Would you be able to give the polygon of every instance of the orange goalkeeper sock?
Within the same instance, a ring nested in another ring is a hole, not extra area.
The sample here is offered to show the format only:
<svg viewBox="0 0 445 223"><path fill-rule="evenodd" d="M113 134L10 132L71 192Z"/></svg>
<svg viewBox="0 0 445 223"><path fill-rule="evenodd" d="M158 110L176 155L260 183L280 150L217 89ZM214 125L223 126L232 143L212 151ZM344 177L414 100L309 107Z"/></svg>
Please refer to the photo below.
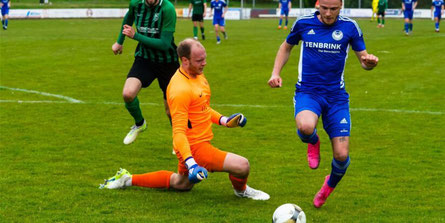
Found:
<svg viewBox="0 0 445 223"><path fill-rule="evenodd" d="M247 179L248 178L243 179L232 176L234 175L229 174L229 179L231 180L233 187L235 190L241 192L239 191L244 191L246 189Z"/></svg>
<svg viewBox="0 0 445 223"><path fill-rule="evenodd" d="M132 175L132 185L135 186L154 188L169 188L170 184L170 178L173 173L174 172L168 171L163 170L161 171L154 172L142 174L136 174Z"/></svg>

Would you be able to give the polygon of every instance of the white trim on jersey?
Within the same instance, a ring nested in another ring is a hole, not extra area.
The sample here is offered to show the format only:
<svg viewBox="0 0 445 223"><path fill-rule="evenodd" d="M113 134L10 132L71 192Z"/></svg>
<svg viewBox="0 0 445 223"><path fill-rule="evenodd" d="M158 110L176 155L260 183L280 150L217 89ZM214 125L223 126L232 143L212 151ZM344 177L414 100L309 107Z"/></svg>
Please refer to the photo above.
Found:
<svg viewBox="0 0 445 223"><path fill-rule="evenodd" d="M359 36L362 36L363 34L359 26L356 21L347 17L339 16L339 20L350 22L352 22L355 26L358 32Z"/></svg>
<svg viewBox="0 0 445 223"><path fill-rule="evenodd" d="M344 74L346 63L348 57L349 51L349 45L350 47L349 43L346 50L346 54L344 64L343 70L341 75L340 88L341 89L343 89L345 86L344 78Z"/></svg>
<svg viewBox="0 0 445 223"><path fill-rule="evenodd" d="M300 87L301 86L302 78L302 69L303 57L304 45L304 41L301 41L302 45L301 43L300 50L300 56L298 68L298 81L297 83Z"/></svg>
<svg viewBox="0 0 445 223"><path fill-rule="evenodd" d="M292 26L291 31L292 32L295 26L299 20L306 19L310 19L314 18L314 14L310 14L312 15L306 15L301 17L296 20Z"/></svg>

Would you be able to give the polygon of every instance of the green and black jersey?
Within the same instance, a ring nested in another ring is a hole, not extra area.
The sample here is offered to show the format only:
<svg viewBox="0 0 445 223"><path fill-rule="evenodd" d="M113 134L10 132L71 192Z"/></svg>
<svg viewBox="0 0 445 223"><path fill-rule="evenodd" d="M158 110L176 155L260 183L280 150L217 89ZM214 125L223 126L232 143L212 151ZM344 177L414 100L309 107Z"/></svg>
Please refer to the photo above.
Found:
<svg viewBox="0 0 445 223"><path fill-rule="evenodd" d="M197 14L202 15L204 11L204 4L206 4L206 1L204 0L190 0L191 5L192 3L193 9L193 13L191 14Z"/></svg>
<svg viewBox="0 0 445 223"><path fill-rule="evenodd" d="M385 12L385 11L388 7L388 1L386 0L379 0L378 5L378 12L382 13Z"/></svg>
<svg viewBox="0 0 445 223"><path fill-rule="evenodd" d="M165 63L178 62L178 57L176 51L176 46L174 42L173 33L175 32L176 20L176 11L172 3L167 0L160 0L156 6L151 7L146 4L144 0L131 0L129 9L123 20L122 26L125 24L132 26L134 23L136 27L136 32L134 39L139 42L136 48L135 57L141 57L156 63ZM122 33L123 28L122 28L116 43L123 44L125 37Z"/></svg>

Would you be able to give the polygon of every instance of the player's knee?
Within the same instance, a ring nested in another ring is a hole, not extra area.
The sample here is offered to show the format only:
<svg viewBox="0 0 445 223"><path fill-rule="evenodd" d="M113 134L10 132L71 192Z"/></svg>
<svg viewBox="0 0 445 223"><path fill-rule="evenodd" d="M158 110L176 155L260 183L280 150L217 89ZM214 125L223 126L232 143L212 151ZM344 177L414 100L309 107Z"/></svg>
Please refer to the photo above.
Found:
<svg viewBox="0 0 445 223"><path fill-rule="evenodd" d="M301 133L305 135L312 135L315 129L315 126L312 125L308 123L302 123L298 125L298 129L300 132Z"/></svg>
<svg viewBox="0 0 445 223"><path fill-rule="evenodd" d="M170 188L172 188L179 191L190 191L193 187L194 186L187 178L183 178L173 177L170 182Z"/></svg>
<svg viewBox="0 0 445 223"><path fill-rule="evenodd" d="M339 161L346 161L349 155L348 156L348 152L334 152L334 158Z"/></svg>
<svg viewBox="0 0 445 223"><path fill-rule="evenodd" d="M186 191L191 191L193 187L193 184L189 183L187 184L181 184L176 186L175 189L179 191L188 192Z"/></svg>
<svg viewBox="0 0 445 223"><path fill-rule="evenodd" d="M130 90L124 90L123 93L123 98L125 102L131 102L135 99L136 95L135 93Z"/></svg>
<svg viewBox="0 0 445 223"><path fill-rule="evenodd" d="M236 164L236 165L232 172L233 175L241 177L245 177L249 175L250 167L249 161L246 158L242 157Z"/></svg>

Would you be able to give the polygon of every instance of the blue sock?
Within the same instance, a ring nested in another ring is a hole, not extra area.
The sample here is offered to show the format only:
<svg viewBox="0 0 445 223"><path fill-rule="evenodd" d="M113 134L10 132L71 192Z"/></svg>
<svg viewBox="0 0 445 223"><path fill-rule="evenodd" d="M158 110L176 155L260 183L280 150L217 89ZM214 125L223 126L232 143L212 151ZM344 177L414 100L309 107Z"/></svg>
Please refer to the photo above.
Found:
<svg viewBox="0 0 445 223"><path fill-rule="evenodd" d="M436 29L439 29L439 22L436 22L435 25Z"/></svg>
<svg viewBox="0 0 445 223"><path fill-rule="evenodd" d="M6 19L5 22L5 27L9 26L8 25L8 19Z"/></svg>
<svg viewBox="0 0 445 223"><path fill-rule="evenodd" d="M342 178L346 171L350 163L350 159L349 155L345 161L339 161L334 158L333 157L332 165L332 169L329 180L328 181L328 185L334 189Z"/></svg>
<svg viewBox="0 0 445 223"><path fill-rule="evenodd" d="M409 30L409 24L407 23L405 23L405 32L407 32L408 34Z"/></svg>
<svg viewBox="0 0 445 223"><path fill-rule="evenodd" d="M217 41L219 42L220 41L220 37L218 35L217 37Z"/></svg>
<svg viewBox="0 0 445 223"><path fill-rule="evenodd" d="M413 29L413 24L411 22L409 25L409 30L412 31Z"/></svg>
<svg viewBox="0 0 445 223"><path fill-rule="evenodd" d="M3 20L2 20L2 24L3 26L5 21Z"/></svg>
<svg viewBox="0 0 445 223"><path fill-rule="evenodd" d="M286 19L285 24L286 27L288 24L288 19Z"/></svg>
<svg viewBox="0 0 445 223"><path fill-rule="evenodd" d="M279 26L283 25L282 24L282 19L280 18L279 22Z"/></svg>
<svg viewBox="0 0 445 223"><path fill-rule="evenodd" d="M308 143L315 144L318 142L319 138L317 134L317 132L316 128L315 128L313 133L311 135L307 135L303 134L298 130L297 129L297 133L300 138L304 143Z"/></svg>

